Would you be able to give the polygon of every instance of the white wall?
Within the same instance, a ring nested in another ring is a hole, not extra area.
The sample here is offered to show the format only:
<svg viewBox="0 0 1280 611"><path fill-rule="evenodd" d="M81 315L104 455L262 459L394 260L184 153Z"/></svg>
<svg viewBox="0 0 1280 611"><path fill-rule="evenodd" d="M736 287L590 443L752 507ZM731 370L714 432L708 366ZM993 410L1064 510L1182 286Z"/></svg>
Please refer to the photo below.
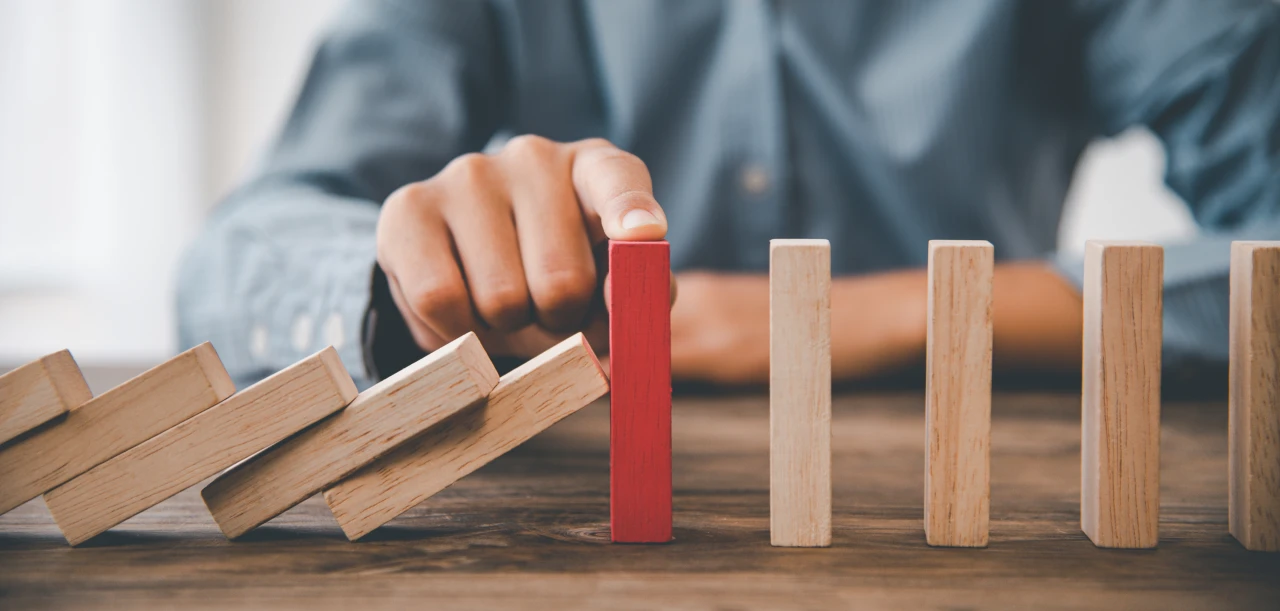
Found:
<svg viewBox="0 0 1280 611"><path fill-rule="evenodd" d="M316 38L341 4L341 0L219 0L209 4L210 51L209 74L213 103L209 117L210 133L210 203L236 185L250 170L287 115L317 42Z"/></svg>
<svg viewBox="0 0 1280 611"><path fill-rule="evenodd" d="M165 354L173 343L172 279L178 255L198 225L203 192L205 89L200 70L206 50L198 0L0 0L0 139L0 343L0 360L17 361L69 346L82 361L150 360Z"/></svg>
<svg viewBox="0 0 1280 611"><path fill-rule="evenodd" d="M0 259L0 362L18 362L62 348L71 348L81 362L155 362L171 352L175 344L172 296L177 259L210 205L244 177L288 110L313 50L316 36L342 0L0 0L0 117ZM1064 248L1080 250L1086 237L1159 238L1192 234L1191 220L1159 183L1164 160L1152 136L1136 131L1092 148L1079 172L1060 237Z"/></svg>

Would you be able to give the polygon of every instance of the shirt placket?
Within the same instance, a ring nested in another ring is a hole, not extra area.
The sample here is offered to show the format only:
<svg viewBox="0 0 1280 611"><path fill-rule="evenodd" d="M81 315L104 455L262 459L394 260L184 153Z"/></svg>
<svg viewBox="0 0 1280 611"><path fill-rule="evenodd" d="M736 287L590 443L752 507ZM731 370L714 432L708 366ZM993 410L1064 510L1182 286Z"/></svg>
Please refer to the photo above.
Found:
<svg viewBox="0 0 1280 611"><path fill-rule="evenodd" d="M763 270L768 268L768 239L786 236L785 216L787 169L785 165L786 143L780 75L778 71L776 22L773 9L767 0L737 3L739 26L735 35L750 39L735 47L744 50L728 91L727 111L723 116L729 165L726 169L734 210L730 216L736 220L738 259L749 269Z"/></svg>

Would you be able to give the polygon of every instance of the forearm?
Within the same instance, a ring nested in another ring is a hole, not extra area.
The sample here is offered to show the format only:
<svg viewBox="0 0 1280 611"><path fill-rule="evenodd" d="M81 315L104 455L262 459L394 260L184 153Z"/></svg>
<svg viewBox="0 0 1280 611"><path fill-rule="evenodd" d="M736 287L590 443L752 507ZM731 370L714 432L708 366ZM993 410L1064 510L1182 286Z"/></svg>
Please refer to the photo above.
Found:
<svg viewBox="0 0 1280 611"><path fill-rule="evenodd" d="M836 381L862 379L893 373L924 361L927 296L926 276L924 270L911 269L860 276L834 278L831 287L831 340L832 376Z"/></svg>
<svg viewBox="0 0 1280 611"><path fill-rule="evenodd" d="M921 268L833 280L832 289L832 376L837 379L859 379L891 373L924 362L927 315L927 272ZM1074 288L1047 264L1039 261L997 264L993 278L993 359L996 370L1058 372L1076 371L1080 367L1082 303Z"/></svg>
<svg viewBox="0 0 1280 611"><path fill-rule="evenodd" d="M997 264L993 279L993 353L994 367L998 371L1079 372L1081 365L1083 314L1083 300L1075 287L1048 264L1041 261Z"/></svg>
<svg viewBox="0 0 1280 611"><path fill-rule="evenodd" d="M677 276L680 291L672 315L673 374L679 379L731 384L767 384L769 373L769 277L762 275L728 275L688 273ZM927 299L927 271L921 268L833 279L831 291L831 350L833 379L858 380L891 374L925 362ZM997 264L993 281L994 367L1010 371L1078 371L1080 366L1082 303L1073 286L1045 262Z"/></svg>

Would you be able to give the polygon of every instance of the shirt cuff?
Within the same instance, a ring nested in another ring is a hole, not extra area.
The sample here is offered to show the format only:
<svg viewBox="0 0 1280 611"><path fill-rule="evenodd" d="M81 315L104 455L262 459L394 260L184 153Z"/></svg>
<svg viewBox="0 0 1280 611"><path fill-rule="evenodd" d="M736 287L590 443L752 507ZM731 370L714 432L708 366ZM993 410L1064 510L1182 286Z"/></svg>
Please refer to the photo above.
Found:
<svg viewBox="0 0 1280 611"><path fill-rule="evenodd" d="M375 228L378 211L374 206L332 197L281 194L269 205L259 205L215 221L187 255L180 278L178 294L179 340L183 347L211 341L232 378L240 388L289 366L329 346L333 346L358 387L365 388L374 380L365 367L361 332L371 293L369 270L376 260Z"/></svg>

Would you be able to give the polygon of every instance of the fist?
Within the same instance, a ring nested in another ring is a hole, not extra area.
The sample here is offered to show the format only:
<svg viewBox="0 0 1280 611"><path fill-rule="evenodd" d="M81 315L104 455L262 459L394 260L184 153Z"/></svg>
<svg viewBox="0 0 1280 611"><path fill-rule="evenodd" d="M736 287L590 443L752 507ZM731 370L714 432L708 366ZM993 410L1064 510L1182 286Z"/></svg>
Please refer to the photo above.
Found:
<svg viewBox="0 0 1280 611"><path fill-rule="evenodd" d="M399 188L384 202L377 229L377 260L388 279L391 295L417 345L431 352L468 331L475 331L492 354L532 357L573 332L587 330L599 347L606 328L602 288L606 272L601 245L607 240L658 240L666 236L666 217L653 196L649 171L640 159L600 138L562 144L536 136L522 136L512 139L497 155L469 154L456 158L434 177Z"/></svg>

